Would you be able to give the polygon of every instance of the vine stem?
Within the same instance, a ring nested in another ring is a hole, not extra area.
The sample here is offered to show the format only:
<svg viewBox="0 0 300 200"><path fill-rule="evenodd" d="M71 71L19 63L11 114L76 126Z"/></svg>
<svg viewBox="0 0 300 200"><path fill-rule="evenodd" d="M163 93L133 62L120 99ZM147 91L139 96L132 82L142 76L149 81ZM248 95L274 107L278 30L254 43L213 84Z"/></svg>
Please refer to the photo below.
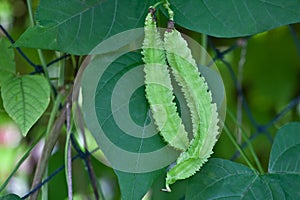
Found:
<svg viewBox="0 0 300 200"><path fill-rule="evenodd" d="M255 172L257 172L257 171L254 167L245 153L240 146L236 141L235 139L230 132L226 124L225 123L223 128L229 138L233 144L237 149L240 153L241 155L244 159L248 166Z"/></svg>
<svg viewBox="0 0 300 200"><path fill-rule="evenodd" d="M74 109L78 118L78 125L79 131L81 134L83 138L84 146L84 151L86 156L84 160L88 170L88 174L90 178L95 198L97 200L101 199L101 200L105 199L104 196L103 192L100 186L97 182L97 178L96 176L91 162L90 155L88 152L88 145L86 135L84 128L83 115L80 109L78 104L75 101L74 104L76 108Z"/></svg>
<svg viewBox="0 0 300 200"><path fill-rule="evenodd" d="M155 8L161 4L165 2L164 1L160 1L158 2L151 7Z"/></svg>
<svg viewBox="0 0 300 200"><path fill-rule="evenodd" d="M174 13L170 7L170 4L168 0L164 0L164 7L167 9L169 17L169 20L174 21Z"/></svg>
<svg viewBox="0 0 300 200"><path fill-rule="evenodd" d="M51 83L49 75L47 68L47 64L45 60L45 58L41 49L37 49L37 51L39 58L40 59L44 74L49 83L50 87L51 85ZM28 10L31 26L34 26L35 24L35 22L32 10L32 5L31 0L26 0L27 4ZM53 100L54 99L54 95L52 90L51 94Z"/></svg>
<svg viewBox="0 0 300 200"><path fill-rule="evenodd" d="M42 154L38 162L35 173L31 189L33 189L38 186L42 180L43 175L47 167L47 164L52 151L55 144L59 136L60 131L63 125L64 125L66 113L66 106L64 106L60 113L60 115L56 120L53 124L53 122L56 116L59 106L62 101L63 95L59 92L56 99L53 107L51 113L46 133L46 139ZM30 200L36 200L38 196L38 191L34 193L31 195Z"/></svg>
<svg viewBox="0 0 300 200"><path fill-rule="evenodd" d="M207 50L208 42L207 35L203 33L201 35L201 45L203 49L201 50L200 55L200 64L206 66L207 66Z"/></svg>
<svg viewBox="0 0 300 200"><path fill-rule="evenodd" d="M235 122L239 128L241 133L242 138L243 138L248 146L248 147L250 151L250 153L251 153L256 165L257 165L258 169L261 174L264 174L264 171L262 166L256 154L252 144L251 143L249 139L246 134L246 132L241 125L237 120L238 119L235 119L231 111L229 109L228 112L227 112L230 118L235 121Z"/></svg>
<svg viewBox="0 0 300 200"><path fill-rule="evenodd" d="M66 175L68 190L68 199L71 200L73 199L72 179L72 161L71 146L71 142L70 138L71 132L71 95L69 95L69 96L66 103L66 120L67 136L65 148L65 157Z"/></svg>
<svg viewBox="0 0 300 200"><path fill-rule="evenodd" d="M247 47L247 40L243 39L239 39L238 42L242 48L241 51L240 55L240 59L238 63L238 64L237 85L237 87L236 85L238 91L242 91L242 85L244 66L246 61ZM242 124L243 119L242 116L242 108L244 99L242 93L243 92L238 92L237 99L237 118L238 124ZM237 125L236 130L236 134L237 140L240 145L242 144L242 131Z"/></svg>

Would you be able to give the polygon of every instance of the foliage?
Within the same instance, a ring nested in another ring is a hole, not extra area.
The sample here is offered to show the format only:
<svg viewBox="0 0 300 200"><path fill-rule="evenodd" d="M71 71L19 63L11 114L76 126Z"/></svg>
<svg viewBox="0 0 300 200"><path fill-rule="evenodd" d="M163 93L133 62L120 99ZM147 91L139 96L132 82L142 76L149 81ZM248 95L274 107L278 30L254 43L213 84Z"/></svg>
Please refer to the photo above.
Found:
<svg viewBox="0 0 300 200"><path fill-rule="evenodd" d="M6 0L0 3L0 28L7 39L0 34L0 147L14 156L18 153L20 160L10 164L10 170L0 174L0 199L20 199L15 195L4 195L10 192L14 177L25 177L33 182L31 190L17 194L24 199L30 196L35 199L38 191L52 199L70 198L74 192L74 198L125 199L212 199L220 198L245 199L299 199L300 170L299 166L300 130L300 118L299 74L300 58L299 24L287 25L300 22L300 5L298 0L246 1L226 1L170 0L170 5L175 13L176 28L201 43L213 58L208 57L190 41L189 46L194 57L198 57L202 65L210 66L214 60L219 70L198 66L206 80L219 110L224 102L224 89L221 78L225 84L227 99L227 113L218 112L227 116L223 131L215 148L213 157L193 177L175 183L170 194L159 191L165 186L164 178L171 162L181 153L168 146L156 132L145 96L144 77L140 47L143 39L142 29L149 6L158 2L153 0L142 1L54 0L27 1L28 11L18 18L16 14L12 15L12 5L25 10L23 1L14 4ZM1 126L13 122L18 126L23 139L15 146L9 146L7 140L14 140L12 133L6 141ZM188 132L192 131L190 117L179 93L179 87L174 87L177 108ZM162 5L158 5L157 24L164 27L167 23L167 11ZM35 173L22 171L20 166L31 153L31 168L36 168ZM39 141L45 141L42 157L31 148L40 146ZM15 16L13 27L5 26L3 19L10 19ZM27 13L32 26L27 27L25 20ZM154 164L158 165L154 171L146 168ZM123 155L123 151L130 152L131 159ZM28 148L23 156L17 150L24 151L24 146ZM66 167L66 174L58 173ZM124 123L129 126L129 131L124 128ZM19 38L15 43L12 36ZM33 161L36 155L40 161ZM34 17L31 9L36 10Z"/></svg>

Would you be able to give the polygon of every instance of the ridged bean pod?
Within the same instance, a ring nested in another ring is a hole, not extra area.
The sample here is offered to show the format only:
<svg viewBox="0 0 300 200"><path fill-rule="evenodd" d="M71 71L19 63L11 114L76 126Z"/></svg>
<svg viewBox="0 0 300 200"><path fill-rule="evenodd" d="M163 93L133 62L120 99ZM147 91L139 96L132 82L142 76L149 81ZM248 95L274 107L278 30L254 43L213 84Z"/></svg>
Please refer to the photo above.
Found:
<svg viewBox="0 0 300 200"><path fill-rule="evenodd" d="M196 173L207 160L213 152L212 150L217 140L217 136L219 135L218 118L217 108L215 103L212 103L212 95L205 80L201 75L198 70L196 63L186 42L181 35L174 27L173 21L170 21L164 36L164 46L166 53L168 62L171 68L175 79L181 87L183 93L190 110L193 129L193 139L190 143L187 151L181 153L176 162L176 165L168 171L166 179L166 191L171 191L169 185L172 184L178 180L187 178Z"/></svg>
<svg viewBox="0 0 300 200"><path fill-rule="evenodd" d="M171 146L177 149L186 150L189 143L188 136L181 119L178 114L176 105L174 101L173 89L169 72L166 62L166 55L163 46L163 42L157 29L155 20L154 19L154 8L150 8L147 17L146 17L144 30L145 36L142 48L143 62L144 60L145 86L146 97L149 103L154 121L164 140Z"/></svg>

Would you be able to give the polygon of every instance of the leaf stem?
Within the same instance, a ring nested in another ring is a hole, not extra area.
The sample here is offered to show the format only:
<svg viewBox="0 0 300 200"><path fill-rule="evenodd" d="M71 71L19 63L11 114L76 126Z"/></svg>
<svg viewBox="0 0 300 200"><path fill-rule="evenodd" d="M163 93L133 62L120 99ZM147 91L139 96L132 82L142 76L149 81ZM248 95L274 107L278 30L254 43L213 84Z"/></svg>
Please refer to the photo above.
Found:
<svg viewBox="0 0 300 200"><path fill-rule="evenodd" d="M174 13L170 7L170 4L168 0L164 0L164 7L167 9L169 17L169 20L174 21Z"/></svg>
<svg viewBox="0 0 300 200"><path fill-rule="evenodd" d="M261 174L264 174L264 171L262 166L256 154L252 144L248 138L246 134L246 132L243 127L242 127L240 123L238 123L236 119L234 117L231 111L228 110L228 113L231 119L234 120L238 127L240 128L242 137L245 141L247 144L251 154L254 160L256 165L257 165L258 169Z"/></svg>
<svg viewBox="0 0 300 200"><path fill-rule="evenodd" d="M252 164L249 159L246 155L245 153L235 139L230 132L226 124L224 124L224 127L223 127L227 135L233 144L237 149L240 153L249 167L255 172L257 171Z"/></svg>
<svg viewBox="0 0 300 200"><path fill-rule="evenodd" d="M49 76L49 74L47 68L47 64L45 60L45 58L41 49L37 49L37 51L39 58L41 62L42 68L45 76L48 81L50 86L51 86L51 82ZM26 0L27 4L28 10L31 26L34 26L35 24L34 16L33 16L31 0ZM51 92L52 90L51 95L52 99L54 99L54 95L52 89Z"/></svg>
<svg viewBox="0 0 300 200"><path fill-rule="evenodd" d="M200 64L204 66L208 65L207 64L207 50L206 52L208 43L207 35L203 33L201 35L201 45L203 49L201 50L200 55Z"/></svg>
<svg viewBox="0 0 300 200"><path fill-rule="evenodd" d="M62 62L62 61L58 63L59 65L59 73L58 84L58 88L62 87L64 84L65 79L64 81L65 73L65 62ZM57 53L60 55L58 55L59 57L63 56L62 53Z"/></svg>
<svg viewBox="0 0 300 200"><path fill-rule="evenodd" d="M151 7L155 8L161 4L165 2L163 0L158 2L152 6Z"/></svg>

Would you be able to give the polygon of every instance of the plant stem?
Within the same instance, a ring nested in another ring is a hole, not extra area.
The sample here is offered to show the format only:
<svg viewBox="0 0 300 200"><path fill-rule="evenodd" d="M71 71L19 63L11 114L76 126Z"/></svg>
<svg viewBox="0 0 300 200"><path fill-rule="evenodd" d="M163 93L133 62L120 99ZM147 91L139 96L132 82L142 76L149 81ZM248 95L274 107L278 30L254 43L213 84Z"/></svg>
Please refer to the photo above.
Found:
<svg viewBox="0 0 300 200"><path fill-rule="evenodd" d="M56 116L58 109L63 97L63 94L59 93L57 97L53 107L52 110L47 128L47 132L46 139L42 154L38 162L38 163L34 177L32 184L32 188L30 189L33 189L39 185L42 180L43 175L47 166L47 164L53 148L59 136L60 132L61 129L64 124L66 116L66 104L63 108L60 113L60 115L53 124L53 122ZM30 200L36 200L38 196L38 191L34 192L30 198Z"/></svg>
<svg viewBox="0 0 300 200"><path fill-rule="evenodd" d="M207 35L203 33L201 35L201 43L202 49L200 53L200 64L204 66L207 66L207 53L206 49L207 51L207 46L208 42L207 39Z"/></svg>
<svg viewBox="0 0 300 200"><path fill-rule="evenodd" d="M236 141L235 139L230 132L226 124L224 124L224 127L223 127L227 135L233 144L237 149L240 153L241 154L245 161L252 170L256 172L257 171L252 164L249 159L244 152L240 146Z"/></svg>
<svg viewBox="0 0 300 200"><path fill-rule="evenodd" d="M50 132L45 141L45 144L43 149L42 154L38 162L31 189L32 188L33 189L39 185L42 180L42 178L46 168L54 146L57 141L58 138L62 127L63 127L65 121L66 115L66 108L65 105L61 112L59 117L56 120ZM36 200L38 196L38 190L31 195L30 200Z"/></svg>
<svg viewBox="0 0 300 200"><path fill-rule="evenodd" d="M50 86L51 86L51 82L49 76L49 74L47 68L47 64L45 60L44 56L41 50L39 49L37 49L37 52L42 65L43 71L45 76L48 81ZM31 0L26 0L28 9L29 17L31 25L32 26L36 25L35 24L34 16L33 16ZM54 99L54 95L52 91L51 94L52 99Z"/></svg>
<svg viewBox="0 0 300 200"><path fill-rule="evenodd" d="M65 79L64 81L65 73L65 62L60 61L59 64L59 75L58 84L58 88L62 87L63 85L64 87L64 83ZM59 57L63 56L61 55L63 54L59 53Z"/></svg>
<svg viewBox="0 0 300 200"><path fill-rule="evenodd" d="M229 111L227 112L232 120L236 123L239 128L240 128L242 137L246 142L250 151L251 154L254 160L256 165L257 165L258 169L261 174L264 174L264 171L262 166L254 150L253 146L248 138L246 134L246 132L243 128L234 117L231 111L227 110Z"/></svg>
<svg viewBox="0 0 300 200"><path fill-rule="evenodd" d="M262 166L255 152L251 143L247 137L246 136L244 131L243 130L241 131L243 139L245 140L248 146L252 156L257 166L260 173L260 174L264 174L264 171Z"/></svg>
<svg viewBox="0 0 300 200"><path fill-rule="evenodd" d="M91 180L91 184L93 189L95 198L96 200L101 199L101 200L105 199L104 196L103 192L100 185L97 183L97 179L91 162L90 155L88 152L88 147L85 130L84 129L83 115L80 109L78 103L77 105L75 101L74 106L75 104L75 109L76 115L78 118L78 124L79 130L83 137L84 144L84 148L86 157L84 160L86 165L88 169L88 174Z"/></svg>
<svg viewBox="0 0 300 200"><path fill-rule="evenodd" d="M65 164L66 168L65 168L68 190L68 199L71 200L73 199L72 179L72 161L71 146L71 142L70 138L71 132L71 95L70 95L66 103L66 121L67 135L65 149Z"/></svg>
<svg viewBox="0 0 300 200"><path fill-rule="evenodd" d="M153 5L152 7L155 8L161 4L165 2L163 1L164 0L160 1Z"/></svg>
<svg viewBox="0 0 300 200"><path fill-rule="evenodd" d="M167 9L169 17L169 20L174 21L174 12L171 10L169 1L168 0L164 0L164 7Z"/></svg>
<svg viewBox="0 0 300 200"><path fill-rule="evenodd" d="M243 114L242 109L244 99L242 93L239 91L242 91L242 83L243 77L244 65L246 61L247 47L247 40L241 39L240 39L242 46L242 47L240 55L240 59L238 63L237 85L238 94L237 97L237 118L238 124L242 124L242 118ZM242 144L242 130L237 125L236 130L236 137L239 144Z"/></svg>
<svg viewBox="0 0 300 200"><path fill-rule="evenodd" d="M48 184L44 184L42 188L41 187L42 197L41 196L42 200L48 200ZM44 179L46 179L48 175L48 165L45 170L44 177Z"/></svg>

